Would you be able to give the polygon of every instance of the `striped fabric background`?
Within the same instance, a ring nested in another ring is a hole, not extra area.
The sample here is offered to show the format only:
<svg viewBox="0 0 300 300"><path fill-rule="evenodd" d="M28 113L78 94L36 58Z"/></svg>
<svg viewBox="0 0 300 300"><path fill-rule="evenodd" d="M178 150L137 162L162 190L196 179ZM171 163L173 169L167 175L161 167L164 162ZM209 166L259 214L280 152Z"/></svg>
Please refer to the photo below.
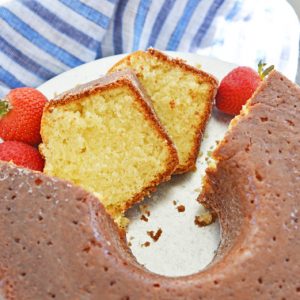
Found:
<svg viewBox="0 0 300 300"><path fill-rule="evenodd" d="M298 57L299 22L294 12L285 0L122 0L13 0L5 2L0 8L0 96L2 96L11 88L22 86L37 86L59 73L89 61L106 56L142 49L152 46L162 50L171 50L201 53L239 64L255 67L259 59L264 59L269 63L275 64L277 68L291 78L295 79Z"/></svg>

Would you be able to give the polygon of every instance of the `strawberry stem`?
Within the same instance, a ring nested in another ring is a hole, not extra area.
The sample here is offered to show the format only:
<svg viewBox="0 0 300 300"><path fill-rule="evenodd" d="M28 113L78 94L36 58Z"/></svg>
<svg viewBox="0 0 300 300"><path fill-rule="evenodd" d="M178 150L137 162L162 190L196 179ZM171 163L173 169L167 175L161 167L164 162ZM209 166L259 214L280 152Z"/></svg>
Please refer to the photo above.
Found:
<svg viewBox="0 0 300 300"><path fill-rule="evenodd" d="M258 73L261 79L264 80L265 77L268 76L269 73L274 69L274 65L272 65L268 67L265 70L266 63L262 62L262 60L260 60L258 66Z"/></svg>
<svg viewBox="0 0 300 300"><path fill-rule="evenodd" d="M0 118L2 118L4 116L10 111L11 107L9 101L8 101L5 99L0 99Z"/></svg>

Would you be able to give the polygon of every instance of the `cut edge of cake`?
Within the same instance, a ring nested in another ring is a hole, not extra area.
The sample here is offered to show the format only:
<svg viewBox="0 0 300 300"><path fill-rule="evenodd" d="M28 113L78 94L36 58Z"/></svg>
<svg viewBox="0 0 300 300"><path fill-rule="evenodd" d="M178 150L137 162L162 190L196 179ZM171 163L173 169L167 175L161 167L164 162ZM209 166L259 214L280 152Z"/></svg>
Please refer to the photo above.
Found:
<svg viewBox="0 0 300 300"><path fill-rule="evenodd" d="M190 72L197 76L199 76L207 82L211 83L211 88L210 93L207 98L208 98L208 104L206 108L201 117L202 117L196 129L196 133L194 138L193 145L189 154L189 158L185 164L179 164L174 173L176 174L180 174L195 170L196 168L196 162L201 144L203 134L205 130L210 117L214 100L217 90L218 84L218 80L212 75L188 64L183 59L175 58L171 57L156 49L152 48L149 48L145 51L139 50L130 54L123 58L114 65L109 69L108 73L112 73L118 71L118 67L130 59L131 56L134 55L138 56L147 53L175 67L179 67L185 71Z"/></svg>
<svg viewBox="0 0 300 300"><path fill-rule="evenodd" d="M43 128L46 124L45 118L45 114L51 112L55 107L62 106L69 103L79 101L84 97L115 88L124 86L128 87L133 94L136 101L138 101L142 108L144 117L150 122L151 126L161 138L165 140L169 153L169 158L164 172L158 174L155 178L129 199L128 199L120 211L120 207L114 208L105 206L106 208L119 225L125 224L128 222L124 218L125 211L151 193L156 190L157 185L170 179L179 162L176 148L158 119L152 107L151 102L147 95L145 94L143 89L139 84L138 80L134 73L130 70L123 70L110 75L104 76L96 80L78 86L57 96L52 100L47 103L44 109L41 125L42 144L39 145L39 149L47 164L47 159L44 153L44 147L47 147L47 136L43 133Z"/></svg>
<svg viewBox="0 0 300 300"><path fill-rule="evenodd" d="M211 221L205 225L209 225L214 222L217 218L216 208L215 203L209 201L207 195L213 194L213 183L211 179L214 177L218 170L218 164L226 160L230 159L230 157L225 158L219 153L227 143L228 138L232 133L232 132L239 123L241 121L248 116L252 109L256 105L261 103L254 101L260 93L266 89L270 81L274 78L276 80L279 76L282 80L283 76L290 84L295 84L275 69L271 71L266 79L262 81L253 94L247 101L240 112L240 114L235 116L230 122L227 130L222 140L218 143L217 147L213 150L212 155L213 161L210 163L205 172L205 175L202 179L202 190L200 194L196 200L205 207L211 215Z"/></svg>

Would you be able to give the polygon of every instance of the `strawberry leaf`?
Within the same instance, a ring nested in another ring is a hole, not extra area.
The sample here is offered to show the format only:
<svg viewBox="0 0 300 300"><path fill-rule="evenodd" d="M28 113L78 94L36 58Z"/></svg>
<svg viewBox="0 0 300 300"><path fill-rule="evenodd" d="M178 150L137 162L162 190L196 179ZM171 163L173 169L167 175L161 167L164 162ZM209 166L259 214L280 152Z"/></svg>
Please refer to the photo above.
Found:
<svg viewBox="0 0 300 300"><path fill-rule="evenodd" d="M9 103L8 101L4 99L0 99L0 118L1 118L7 114L11 108Z"/></svg>
<svg viewBox="0 0 300 300"><path fill-rule="evenodd" d="M269 73L274 69L274 65L272 65L268 67L265 70L266 63L262 62L262 60L260 60L258 66L258 73L261 79L264 80L265 77L268 76Z"/></svg>
<svg viewBox="0 0 300 300"><path fill-rule="evenodd" d="M274 65L272 65L270 66L263 71L262 76L263 76L262 79L263 79L274 69Z"/></svg>

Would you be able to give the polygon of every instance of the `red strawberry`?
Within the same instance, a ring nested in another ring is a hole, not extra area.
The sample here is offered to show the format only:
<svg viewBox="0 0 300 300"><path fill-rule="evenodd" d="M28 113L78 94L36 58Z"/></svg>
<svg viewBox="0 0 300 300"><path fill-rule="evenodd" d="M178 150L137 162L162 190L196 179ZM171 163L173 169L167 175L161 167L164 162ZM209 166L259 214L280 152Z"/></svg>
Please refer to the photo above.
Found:
<svg viewBox="0 0 300 300"><path fill-rule="evenodd" d="M44 106L47 101L46 97L39 91L33 88L24 87L22 88L18 88L11 90L5 98L0 101L0 137L4 140L12 140L19 141L33 145L35 145L41 142L40 129L40 124Z"/></svg>
<svg viewBox="0 0 300 300"><path fill-rule="evenodd" d="M17 165L34 170L42 172L44 167L44 160L38 150L32 146L26 144L22 142L12 141L6 141L0 144L0 160L5 161L12 162Z"/></svg>
<svg viewBox="0 0 300 300"><path fill-rule="evenodd" d="M274 67L273 65L265 70L262 68L266 65L260 62L258 68L258 72L248 67L238 67L234 69L225 76L221 82L216 96L216 105L218 109L225 113L236 115L240 113L242 107L253 94L256 89L260 83L264 78Z"/></svg>

